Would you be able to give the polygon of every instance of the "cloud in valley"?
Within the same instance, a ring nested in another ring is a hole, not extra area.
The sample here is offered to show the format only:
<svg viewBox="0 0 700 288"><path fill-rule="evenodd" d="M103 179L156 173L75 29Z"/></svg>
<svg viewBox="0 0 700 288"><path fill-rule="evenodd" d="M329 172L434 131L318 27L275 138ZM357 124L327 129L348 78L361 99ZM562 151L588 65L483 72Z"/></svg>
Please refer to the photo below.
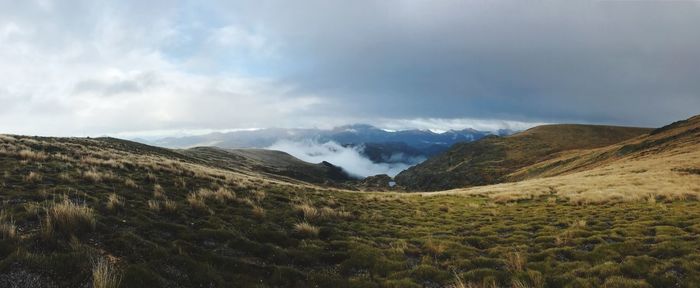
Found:
<svg viewBox="0 0 700 288"><path fill-rule="evenodd" d="M374 163L368 158L362 155L361 147L344 147L332 141L321 143L312 140L304 141L295 141L281 140L267 148L286 152L295 157L307 162L314 163L318 163L325 161L341 167L347 172L354 176L364 177L382 174L386 174L392 177L411 166L420 163L423 159L412 159L413 163L408 164L403 162L389 163ZM392 155L392 160L406 160L400 155Z"/></svg>

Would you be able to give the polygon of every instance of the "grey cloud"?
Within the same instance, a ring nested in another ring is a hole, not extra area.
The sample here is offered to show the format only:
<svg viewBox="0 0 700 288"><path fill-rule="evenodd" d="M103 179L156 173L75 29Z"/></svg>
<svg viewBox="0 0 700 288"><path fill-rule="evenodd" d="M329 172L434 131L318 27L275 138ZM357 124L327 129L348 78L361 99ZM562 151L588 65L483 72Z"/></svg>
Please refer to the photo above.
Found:
<svg viewBox="0 0 700 288"><path fill-rule="evenodd" d="M287 1L203 1L191 2L121 1L115 2L77 1L0 1L0 102L0 131L52 134L94 134L144 130L213 129L282 126L290 127L339 125L352 121L404 128L407 124L429 127L475 123L480 125L506 127L509 123L580 122L659 126L700 112L700 32L700 1L432 1L384 0L333 1L319 0Z"/></svg>
<svg viewBox="0 0 700 288"><path fill-rule="evenodd" d="M636 125L658 125L696 113L700 104L700 82L694 79L700 72L700 4L693 1L364 1L342 2L306 1L304 5L279 3L240 8L248 13L246 21L263 23L269 32L285 43L288 55L304 64L286 76L307 90L346 100L351 113L369 116L381 115L389 117L473 117L504 118L516 120L605 122Z"/></svg>

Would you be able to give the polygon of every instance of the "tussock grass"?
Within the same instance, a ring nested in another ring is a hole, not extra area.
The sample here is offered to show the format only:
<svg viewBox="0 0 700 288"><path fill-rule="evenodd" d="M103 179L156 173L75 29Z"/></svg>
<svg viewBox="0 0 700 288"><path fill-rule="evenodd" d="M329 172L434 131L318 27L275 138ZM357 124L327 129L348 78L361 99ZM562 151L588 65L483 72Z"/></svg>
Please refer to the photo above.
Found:
<svg viewBox="0 0 700 288"><path fill-rule="evenodd" d="M52 203L47 209L46 216L44 221L43 232L44 236L49 238L57 233L66 236L74 235L77 236L84 233L92 231L95 229L96 222L93 209L83 204L77 204L67 199L63 200L65 201Z"/></svg>
<svg viewBox="0 0 700 288"><path fill-rule="evenodd" d="M7 213L3 210L4 211L0 211L0 234L3 240L12 240L17 238L17 228L14 219Z"/></svg>
<svg viewBox="0 0 700 288"><path fill-rule="evenodd" d="M175 201L168 199L167 199L162 202L162 206L161 207L163 212L169 213L171 214L176 212L178 207L177 203Z"/></svg>
<svg viewBox="0 0 700 288"><path fill-rule="evenodd" d="M34 151L26 149L24 149L19 151L17 155L22 159L28 160L41 161L45 160L49 157L44 152L40 151Z"/></svg>
<svg viewBox="0 0 700 288"><path fill-rule="evenodd" d="M207 196L204 194L197 192L190 192L187 197L186 200L193 209L200 210L207 210L208 208L207 204L206 204L205 200ZM212 192L209 190L204 190L207 191Z"/></svg>
<svg viewBox="0 0 700 288"><path fill-rule="evenodd" d="M31 171L24 177L24 181L29 183L33 183L40 182L43 178L43 177L40 173L32 171Z"/></svg>
<svg viewBox="0 0 700 288"><path fill-rule="evenodd" d="M107 259L103 258L99 258L93 265L92 272L92 287L97 288L117 288L120 286L122 279L122 275L120 271L111 263Z"/></svg>
<svg viewBox="0 0 700 288"><path fill-rule="evenodd" d="M98 183L109 180L117 179L118 177L113 174L114 173L108 172L102 172L93 168L82 172L82 174L81 174L83 178L90 181L94 183Z"/></svg>
<svg viewBox="0 0 700 288"><path fill-rule="evenodd" d="M157 184L155 184L153 190L153 194L154 198L159 199L163 199L165 198L165 194L164 190L161 185Z"/></svg>
<svg viewBox="0 0 700 288"><path fill-rule="evenodd" d="M294 224L294 231L305 237L314 237L318 236L320 229L317 227L305 221Z"/></svg>
<svg viewBox="0 0 700 288"><path fill-rule="evenodd" d="M160 202L156 200L148 200L147 203L147 205L150 211L151 210L156 212L160 212L161 206Z"/></svg>
<svg viewBox="0 0 700 288"><path fill-rule="evenodd" d="M129 178L128 178L124 180L124 185L131 188L138 189L139 187L135 181Z"/></svg>
<svg viewBox="0 0 700 288"><path fill-rule="evenodd" d="M254 217L260 219L265 217L266 213L265 209L262 207L257 205L253 205L251 208L251 211Z"/></svg>
<svg viewBox="0 0 700 288"><path fill-rule="evenodd" d="M122 197L118 196L116 193L113 193L109 194L107 199L106 208L111 211L117 210L122 208L124 207L124 203Z"/></svg>
<svg viewBox="0 0 700 288"><path fill-rule="evenodd" d="M507 270L511 271L511 273L515 273L524 271L527 262L526 257L522 252L518 251L512 251L514 252L510 252L505 255L505 261Z"/></svg>

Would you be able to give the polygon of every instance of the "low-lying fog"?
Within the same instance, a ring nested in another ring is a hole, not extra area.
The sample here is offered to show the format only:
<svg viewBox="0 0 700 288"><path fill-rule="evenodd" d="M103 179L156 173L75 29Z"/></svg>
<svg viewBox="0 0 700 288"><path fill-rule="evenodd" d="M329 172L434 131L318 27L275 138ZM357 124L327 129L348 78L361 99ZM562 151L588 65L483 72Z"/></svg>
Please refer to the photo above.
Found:
<svg viewBox="0 0 700 288"><path fill-rule="evenodd" d="M352 176L365 177L381 174L386 174L393 177L402 171L425 160L422 158L405 158L401 153L395 154L390 157L390 163L375 163L363 154L364 146L348 147L344 147L337 143L332 141L321 143L311 140L298 141L280 140L267 149L283 151L306 162L315 163L326 161L341 167ZM397 162L398 159L405 160L401 162Z"/></svg>

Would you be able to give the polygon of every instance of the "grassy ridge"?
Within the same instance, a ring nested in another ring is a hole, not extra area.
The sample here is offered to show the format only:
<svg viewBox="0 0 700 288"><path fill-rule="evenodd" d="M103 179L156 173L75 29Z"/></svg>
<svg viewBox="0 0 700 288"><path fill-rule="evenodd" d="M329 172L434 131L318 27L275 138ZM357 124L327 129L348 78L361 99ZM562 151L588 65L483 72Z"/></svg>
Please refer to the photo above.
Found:
<svg viewBox="0 0 700 288"><path fill-rule="evenodd" d="M406 187L410 190L425 191L430 191L450 189L499 183L511 180L508 175L522 168L554 157L556 153L573 149L587 149L606 146L648 133L652 129L642 128L588 125L560 124L539 126L508 137L502 137L490 136L474 142L460 143L456 144L447 151L422 163L407 169L395 177L398 184Z"/></svg>
<svg viewBox="0 0 700 288"><path fill-rule="evenodd" d="M700 281L700 209L697 167L700 156L686 145L665 151L662 158L642 157L621 164L568 175L443 193L402 194L353 192L270 179L250 171L229 170L177 152L113 139L70 139L0 136L0 286L48 287L296 287L696 287ZM606 197L593 201L576 201L593 197L579 188L586 186L598 191L628 191L630 197ZM658 164L667 160L682 170ZM605 179L625 182L612 187ZM653 188L652 182L660 182L662 189Z"/></svg>

